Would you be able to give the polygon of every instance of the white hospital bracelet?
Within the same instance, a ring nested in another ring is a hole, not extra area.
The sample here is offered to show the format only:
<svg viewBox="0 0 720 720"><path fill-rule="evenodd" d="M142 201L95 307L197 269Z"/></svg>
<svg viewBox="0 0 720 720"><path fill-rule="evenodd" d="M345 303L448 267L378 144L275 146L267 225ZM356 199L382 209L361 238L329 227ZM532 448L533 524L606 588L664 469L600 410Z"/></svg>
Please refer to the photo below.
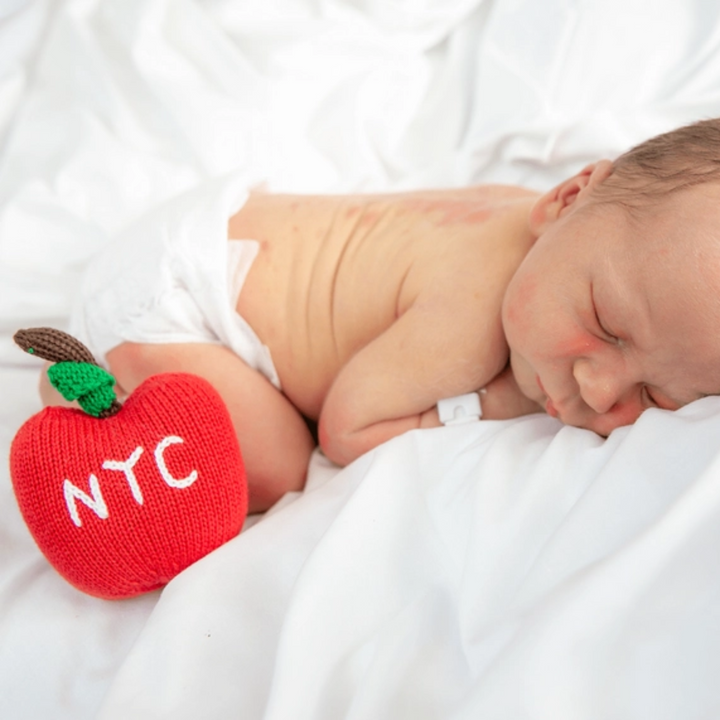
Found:
<svg viewBox="0 0 720 720"><path fill-rule="evenodd" d="M482 416L479 394L475 392L440 400L437 404L437 408L440 422L444 425L455 425L480 420Z"/></svg>

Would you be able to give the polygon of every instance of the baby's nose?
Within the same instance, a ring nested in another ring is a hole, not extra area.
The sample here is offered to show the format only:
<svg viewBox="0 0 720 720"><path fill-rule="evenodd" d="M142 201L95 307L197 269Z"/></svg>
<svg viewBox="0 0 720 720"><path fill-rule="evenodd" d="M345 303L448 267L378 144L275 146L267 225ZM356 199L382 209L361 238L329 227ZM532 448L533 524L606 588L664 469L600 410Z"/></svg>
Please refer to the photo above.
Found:
<svg viewBox="0 0 720 720"><path fill-rule="evenodd" d="M612 367L607 363L600 367L597 362L586 359L578 359L573 368L573 374L578 385L582 399L596 414L601 415L609 412L616 404L622 400L627 391L627 386L617 368Z"/></svg>

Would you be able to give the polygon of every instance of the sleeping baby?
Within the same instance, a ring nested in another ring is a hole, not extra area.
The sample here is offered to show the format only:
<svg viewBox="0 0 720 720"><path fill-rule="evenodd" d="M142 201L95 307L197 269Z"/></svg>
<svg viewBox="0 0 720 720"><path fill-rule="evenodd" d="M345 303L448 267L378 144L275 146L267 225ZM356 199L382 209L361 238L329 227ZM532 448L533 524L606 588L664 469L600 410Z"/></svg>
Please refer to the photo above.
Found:
<svg viewBox="0 0 720 720"><path fill-rule="evenodd" d="M478 391L484 419L503 419L543 411L566 423L607 435L614 429L634 422L647 407L675 409L720 388L720 123L712 119L649 140L614 161L595 162L544 195L515 187L495 186L376 195L318 196L247 194L243 176L213 181L178 198L129 228L91 264L70 329L106 364L126 394L152 374L174 371L190 372L208 379L223 396L233 419L247 467L251 512L266 509L287 491L303 488L316 427L320 446L329 459L341 465L406 430L439 426L437 402L452 396ZM58 402L49 386L43 387L45 402Z"/></svg>

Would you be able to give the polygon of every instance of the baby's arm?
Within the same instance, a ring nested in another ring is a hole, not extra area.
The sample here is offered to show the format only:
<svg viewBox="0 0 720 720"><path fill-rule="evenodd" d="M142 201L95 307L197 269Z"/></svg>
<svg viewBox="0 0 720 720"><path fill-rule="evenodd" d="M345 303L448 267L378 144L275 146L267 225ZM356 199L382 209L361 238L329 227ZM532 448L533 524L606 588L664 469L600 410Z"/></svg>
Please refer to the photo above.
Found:
<svg viewBox="0 0 720 720"><path fill-rule="evenodd" d="M484 419L492 419L497 420L514 418L533 413L544 412L543 408L533 401L527 398L520 390L509 366L491 380L480 392L481 401Z"/></svg>
<svg viewBox="0 0 720 720"><path fill-rule="evenodd" d="M47 371L48 367L54 363L46 362L40 375L39 388L39 392L41 400L44 406L58 406L79 408L80 407L77 401L72 401L66 400L56 388L51 383Z"/></svg>
<svg viewBox="0 0 720 720"><path fill-rule="evenodd" d="M439 421L435 405L440 399L478 390L500 374L507 361L506 348L499 322L481 332L477 322L477 312L468 311L461 302L448 303L438 298L418 301L382 334L353 356L336 378L326 398L319 420L319 440L325 454L336 463L345 465L363 453L408 430L439 426Z"/></svg>

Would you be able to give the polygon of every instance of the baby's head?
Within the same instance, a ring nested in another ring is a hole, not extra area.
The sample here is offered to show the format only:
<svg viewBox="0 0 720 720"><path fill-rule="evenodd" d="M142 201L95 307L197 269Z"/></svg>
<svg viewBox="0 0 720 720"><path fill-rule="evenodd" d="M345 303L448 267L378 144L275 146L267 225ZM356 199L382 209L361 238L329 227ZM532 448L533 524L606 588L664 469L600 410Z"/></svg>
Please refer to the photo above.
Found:
<svg viewBox="0 0 720 720"><path fill-rule="evenodd" d="M509 346L513 372L522 391L562 421L607 435L614 428L632 423L648 407L676 409L700 397L720 393L720 120L709 120L646 141L613 162L605 160L589 166L540 198L531 212L530 227L538 239L509 284L503 306L503 324Z"/></svg>

